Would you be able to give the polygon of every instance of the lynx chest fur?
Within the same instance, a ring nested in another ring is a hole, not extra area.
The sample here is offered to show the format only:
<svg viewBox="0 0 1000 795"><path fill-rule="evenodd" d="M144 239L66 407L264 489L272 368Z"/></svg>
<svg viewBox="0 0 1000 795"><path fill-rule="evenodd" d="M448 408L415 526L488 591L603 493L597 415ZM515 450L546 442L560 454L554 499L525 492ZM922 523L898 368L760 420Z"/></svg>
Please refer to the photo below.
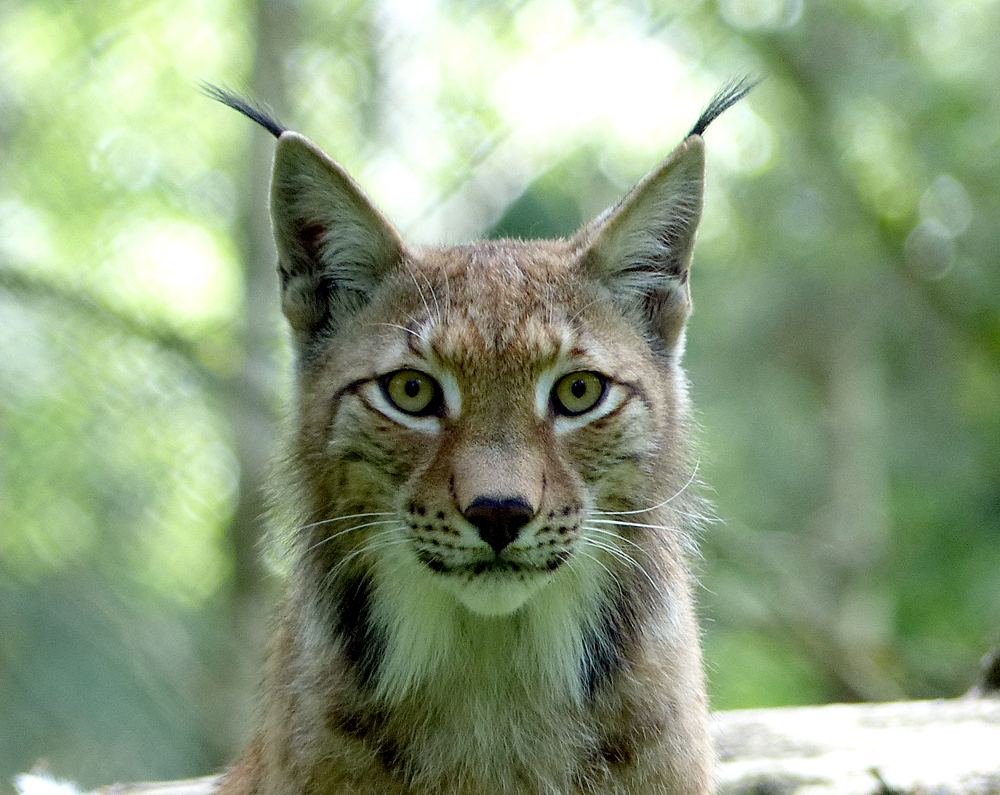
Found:
<svg viewBox="0 0 1000 795"><path fill-rule="evenodd" d="M703 128L750 88L741 82L717 94L687 139L622 202L568 240L484 242L447 248L409 247L342 168L309 141L225 91L214 95L267 127L278 139L271 194L284 312L293 330L298 362L297 418L282 490L291 573L271 642L256 738L221 786L228 795L454 794L709 793L713 758L689 565L694 469L688 450L688 406L680 359L689 307L688 274L703 192Z"/></svg>

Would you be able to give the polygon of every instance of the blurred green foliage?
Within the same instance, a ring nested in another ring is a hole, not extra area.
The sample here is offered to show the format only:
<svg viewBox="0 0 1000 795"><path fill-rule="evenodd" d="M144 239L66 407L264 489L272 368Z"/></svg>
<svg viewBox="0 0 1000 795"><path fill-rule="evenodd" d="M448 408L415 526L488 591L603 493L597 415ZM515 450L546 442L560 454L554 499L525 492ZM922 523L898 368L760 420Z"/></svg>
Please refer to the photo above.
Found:
<svg viewBox="0 0 1000 795"><path fill-rule="evenodd" d="M248 89L341 160L411 238L424 243L496 235L563 235L616 200L679 141L715 88L733 75L762 74L766 82L708 131L708 197L693 279L697 308L689 333L687 360L703 431L700 469L721 520L704 531L701 567L709 674L716 708L960 694L974 682L978 658L1000 633L1000 108L995 44L1000 38L997 0L625 0L533 0L511 5L443 0L200 2L196 0L7 0L0 19L0 782L44 758L53 772L86 784L195 775L219 769L245 739L263 622L244 606L264 591L258 560L260 462L274 442L266 429L286 391L274 279L247 263L269 261L261 168L273 143L196 91L202 78Z"/></svg>

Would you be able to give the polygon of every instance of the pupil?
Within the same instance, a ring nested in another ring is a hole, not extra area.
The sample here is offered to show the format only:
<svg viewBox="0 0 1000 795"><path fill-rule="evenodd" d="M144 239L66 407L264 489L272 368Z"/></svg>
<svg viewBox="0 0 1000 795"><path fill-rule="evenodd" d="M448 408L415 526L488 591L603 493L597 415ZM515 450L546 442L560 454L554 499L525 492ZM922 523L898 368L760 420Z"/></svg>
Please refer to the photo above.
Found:
<svg viewBox="0 0 1000 795"><path fill-rule="evenodd" d="M407 396L414 399L421 391L421 382L417 379L409 379L404 386L404 391Z"/></svg>
<svg viewBox="0 0 1000 795"><path fill-rule="evenodd" d="M587 391L587 387L586 384L581 378L572 382L570 390L573 396L578 399L583 398Z"/></svg>

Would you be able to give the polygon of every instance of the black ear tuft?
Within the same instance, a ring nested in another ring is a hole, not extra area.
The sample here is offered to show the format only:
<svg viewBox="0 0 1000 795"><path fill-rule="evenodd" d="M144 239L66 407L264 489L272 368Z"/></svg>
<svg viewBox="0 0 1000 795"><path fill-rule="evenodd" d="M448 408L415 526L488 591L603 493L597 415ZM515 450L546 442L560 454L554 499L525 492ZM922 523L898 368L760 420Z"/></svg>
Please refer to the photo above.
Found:
<svg viewBox="0 0 1000 795"><path fill-rule="evenodd" d="M276 138L280 137L288 128L275 119L273 115L250 100L231 91L223 89L213 84L206 82L201 82L201 88L204 94L213 99L220 102L241 113L262 126Z"/></svg>
<svg viewBox="0 0 1000 795"><path fill-rule="evenodd" d="M668 158L642 180L617 207L580 232L588 247L584 266L605 287L627 316L634 320L644 332L650 332L666 350L675 350L681 341L685 322L690 312L689 272L696 230L702 211L704 182L704 140L699 136L688 136Z"/></svg>
<svg viewBox="0 0 1000 795"><path fill-rule="evenodd" d="M762 79L745 76L737 80L731 80L722 86L718 92L714 95L694 126L688 134L688 137L695 135L703 135L708 125L734 104L745 97L750 91L760 83Z"/></svg>

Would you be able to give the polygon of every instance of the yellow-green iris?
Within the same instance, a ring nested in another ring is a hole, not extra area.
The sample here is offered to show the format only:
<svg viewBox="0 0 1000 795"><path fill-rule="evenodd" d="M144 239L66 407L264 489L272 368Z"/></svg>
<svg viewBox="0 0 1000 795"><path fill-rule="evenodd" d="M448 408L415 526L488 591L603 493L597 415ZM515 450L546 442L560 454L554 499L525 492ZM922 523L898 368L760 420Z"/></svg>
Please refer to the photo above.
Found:
<svg viewBox="0 0 1000 795"><path fill-rule="evenodd" d="M425 373L416 370L404 369L390 374L383 382L384 394L395 407L410 415L425 415L436 411L440 402L440 390L435 380Z"/></svg>
<svg viewBox="0 0 1000 795"><path fill-rule="evenodd" d="M582 414L596 406L604 396L606 385L605 379L596 373L587 371L581 371L568 374L562 377L556 384L553 391L553 403L558 412L570 416Z"/></svg>

